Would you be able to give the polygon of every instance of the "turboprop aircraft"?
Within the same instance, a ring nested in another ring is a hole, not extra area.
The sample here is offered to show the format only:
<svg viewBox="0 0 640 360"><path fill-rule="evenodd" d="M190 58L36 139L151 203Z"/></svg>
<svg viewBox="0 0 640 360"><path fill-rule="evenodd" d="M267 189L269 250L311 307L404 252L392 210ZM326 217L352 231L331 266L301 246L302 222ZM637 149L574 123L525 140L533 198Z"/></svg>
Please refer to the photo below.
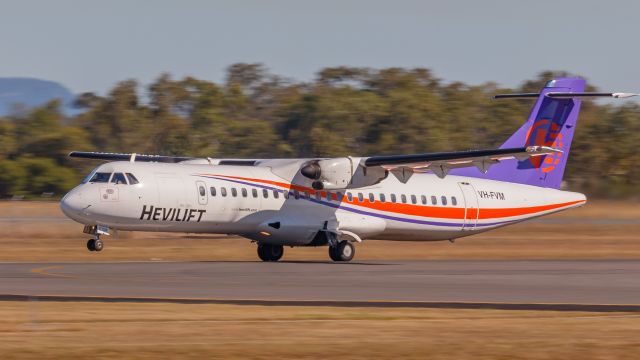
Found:
<svg viewBox="0 0 640 360"><path fill-rule="evenodd" d="M328 246L330 258L335 261L350 261L356 252L353 243L369 239L426 241L451 240L586 204L586 196L580 193L559 190L562 180L583 97L630 97L638 94L584 92L585 80L578 78L559 78L546 83L540 93L496 95L496 98L538 98L527 121L498 149L387 156L292 159L221 159L86 152L71 152L71 157L111 161L99 166L61 200L61 209L70 218L85 225L84 232L93 236L87 243L87 249L100 252L103 248L102 236L119 230L235 234L256 242L258 255L263 261L278 261L283 255L284 246Z"/></svg>

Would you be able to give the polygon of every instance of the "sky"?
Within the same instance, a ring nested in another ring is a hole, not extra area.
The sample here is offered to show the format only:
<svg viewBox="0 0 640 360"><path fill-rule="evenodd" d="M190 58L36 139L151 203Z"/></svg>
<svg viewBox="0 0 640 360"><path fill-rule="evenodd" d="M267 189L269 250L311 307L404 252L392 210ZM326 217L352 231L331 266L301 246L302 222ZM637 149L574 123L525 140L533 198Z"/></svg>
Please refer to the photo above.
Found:
<svg viewBox="0 0 640 360"><path fill-rule="evenodd" d="M16 1L0 0L0 77L34 77L60 82L76 93L89 92L105 93L119 81L134 78L147 85L165 71L178 78L189 75L218 82L223 80L226 67L236 62L263 63L272 73L303 81L312 80L321 68L340 65L377 68L390 67L427 67L446 82L462 81L473 85L492 80L504 86L516 86L544 70L564 70L584 76L602 91L640 91L640 47L637 42L640 32L640 1L557 0L553 1L475 0L401 0L385 1L325 0L319 1L291 0L169 1L99 0L24 0Z"/></svg>

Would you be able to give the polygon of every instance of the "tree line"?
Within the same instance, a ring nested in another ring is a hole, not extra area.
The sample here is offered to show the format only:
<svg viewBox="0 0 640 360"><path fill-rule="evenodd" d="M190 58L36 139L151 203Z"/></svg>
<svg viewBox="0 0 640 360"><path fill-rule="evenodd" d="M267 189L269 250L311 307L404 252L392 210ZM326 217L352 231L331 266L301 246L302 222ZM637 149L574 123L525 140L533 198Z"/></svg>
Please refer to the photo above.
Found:
<svg viewBox="0 0 640 360"><path fill-rule="evenodd" d="M507 92L536 92L551 78L568 74L546 71L514 88L501 88L495 83L470 85L459 82L448 83L436 77L429 69L332 67L320 70L313 81L301 82L271 74L263 65L239 63L228 67L225 81L219 83L188 77L176 79L165 73L145 89L135 80L121 81L103 96L88 92L78 96L74 105L83 111L72 118L62 114L60 101L53 101L34 109L18 111L0 120L0 197L37 196L43 193L61 194L75 185L96 164L67 158L68 151L75 150L241 158L300 157L395 154L492 148L498 146L525 121L533 104L532 100L490 100L493 94ZM640 194L640 154L637 149L640 139L640 105L632 100L615 105L584 101L565 178L572 189L603 197L628 197Z"/></svg>

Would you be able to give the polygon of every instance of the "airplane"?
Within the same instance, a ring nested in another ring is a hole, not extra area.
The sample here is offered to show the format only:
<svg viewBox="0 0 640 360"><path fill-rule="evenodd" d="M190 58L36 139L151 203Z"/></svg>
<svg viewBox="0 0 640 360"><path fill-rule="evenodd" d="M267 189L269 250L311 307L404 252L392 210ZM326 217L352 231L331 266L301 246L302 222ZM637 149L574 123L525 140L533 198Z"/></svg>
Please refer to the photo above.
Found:
<svg viewBox="0 0 640 360"><path fill-rule="evenodd" d="M453 240L586 204L585 194L560 189L580 109L581 99L587 97L627 98L639 94L584 92L585 80L578 78L557 78L546 83L540 93L496 94L495 98L537 98L527 121L497 149L387 156L287 159L222 159L73 151L70 157L108 161L94 169L80 184L65 195L59 205L66 216L84 225L84 232L93 236L87 243L88 250L100 252L103 248L102 236L112 234L117 230L223 234L239 235L256 243L258 256L262 261L277 261L282 258L285 246L328 246L329 257L336 262L350 261L355 255L355 244L367 239L418 241Z"/></svg>

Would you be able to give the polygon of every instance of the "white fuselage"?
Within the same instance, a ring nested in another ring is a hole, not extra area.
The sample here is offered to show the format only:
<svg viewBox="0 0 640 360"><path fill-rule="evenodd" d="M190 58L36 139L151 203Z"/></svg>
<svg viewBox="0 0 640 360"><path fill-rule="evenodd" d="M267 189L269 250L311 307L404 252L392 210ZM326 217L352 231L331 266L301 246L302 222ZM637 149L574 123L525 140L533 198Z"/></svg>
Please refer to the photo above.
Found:
<svg viewBox="0 0 640 360"><path fill-rule="evenodd" d="M448 176L443 179L431 174L413 174L405 184L391 175L374 185L337 191L317 191L273 169L277 162L263 166L229 166L221 165L112 162L100 166L91 174L104 173L107 178L100 182L86 181L68 193L60 204L66 215L85 225L99 225L122 230L236 234L261 242L284 245L310 245L320 230L330 231L350 239L428 240L446 240L470 235L531 218L582 205L586 202L584 194L469 177ZM116 174L133 174L139 183L115 183ZM301 160L282 165L298 169Z"/></svg>

